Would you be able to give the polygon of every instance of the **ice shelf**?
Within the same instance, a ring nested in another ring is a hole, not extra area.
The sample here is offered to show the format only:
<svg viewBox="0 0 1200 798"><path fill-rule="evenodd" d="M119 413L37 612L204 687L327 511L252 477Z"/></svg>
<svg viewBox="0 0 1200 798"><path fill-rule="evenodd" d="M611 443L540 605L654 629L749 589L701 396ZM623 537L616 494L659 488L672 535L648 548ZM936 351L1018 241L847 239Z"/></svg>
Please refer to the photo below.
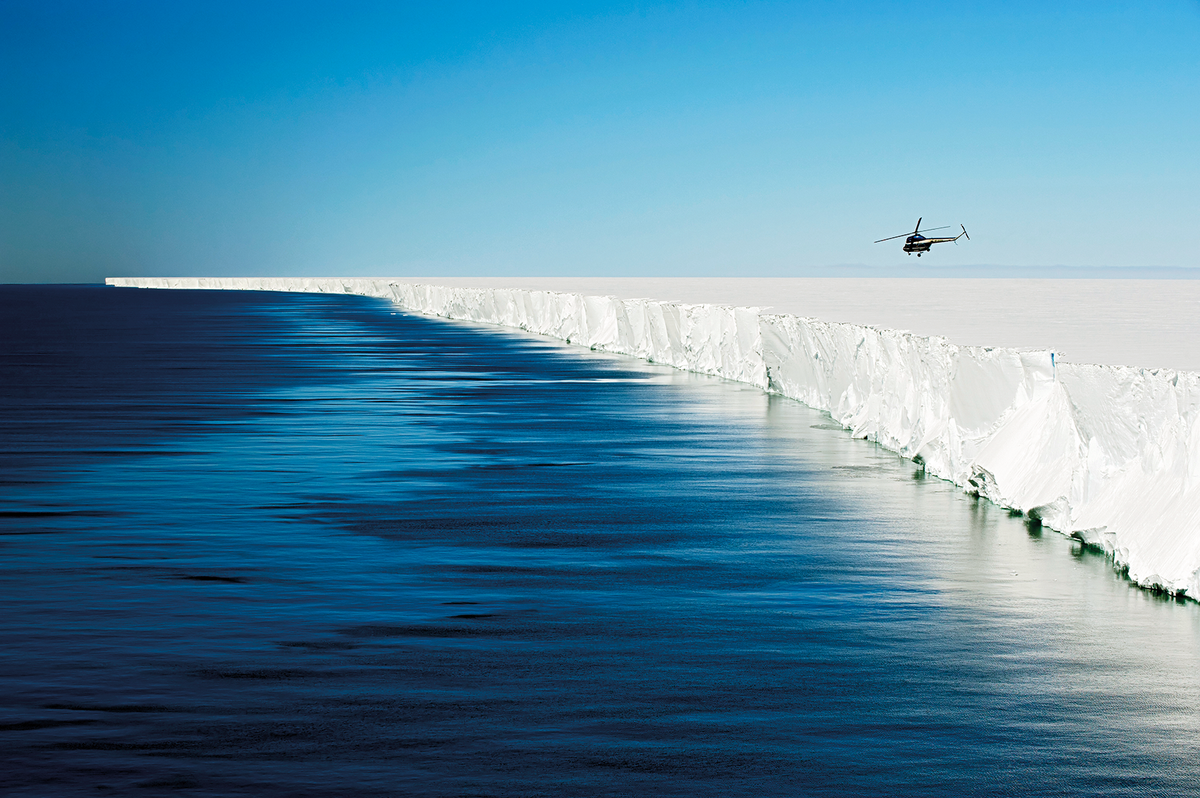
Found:
<svg viewBox="0 0 1200 798"><path fill-rule="evenodd" d="M853 433L924 464L927 473L944 478L1003 507L1020 510L1048 527L1103 549L1141 586L1199 598L1200 590L1200 372L1063 362L1052 350L960 346L939 337L716 304L698 304L518 288L444 286L384 280L275 278L108 278L107 284L122 287L255 290L354 294L388 299L410 312L518 328L583 346L750 384L825 411Z"/></svg>

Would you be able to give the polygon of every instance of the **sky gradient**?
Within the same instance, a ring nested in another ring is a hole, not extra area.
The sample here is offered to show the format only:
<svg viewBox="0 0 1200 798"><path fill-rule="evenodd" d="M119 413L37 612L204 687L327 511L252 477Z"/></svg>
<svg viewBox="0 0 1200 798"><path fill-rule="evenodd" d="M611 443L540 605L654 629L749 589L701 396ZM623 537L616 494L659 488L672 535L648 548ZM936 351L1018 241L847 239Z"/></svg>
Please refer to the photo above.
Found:
<svg viewBox="0 0 1200 798"><path fill-rule="evenodd" d="M922 215L929 224L966 224L973 241L936 248L920 266L1029 275L1044 267L1118 268L1134 274L1200 266L1200 2L1122 3L481 3L433 4L31 3L0 0L0 282L89 282L113 275L422 275L802 276L917 265L893 243L873 245L873 239L906 231Z"/></svg>

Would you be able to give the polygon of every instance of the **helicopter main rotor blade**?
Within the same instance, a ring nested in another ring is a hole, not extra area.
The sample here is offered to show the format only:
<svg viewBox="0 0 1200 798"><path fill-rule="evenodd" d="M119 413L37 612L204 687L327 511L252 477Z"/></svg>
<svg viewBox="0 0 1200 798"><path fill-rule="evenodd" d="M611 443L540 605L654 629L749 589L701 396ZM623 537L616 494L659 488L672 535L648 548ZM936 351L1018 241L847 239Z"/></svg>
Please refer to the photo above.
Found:
<svg viewBox="0 0 1200 798"><path fill-rule="evenodd" d="M905 233L875 241L872 243L880 243L891 240L908 236L948 229L952 228L952 225L929 228L922 230L920 228L921 219L919 219L917 226L912 233Z"/></svg>
<svg viewBox="0 0 1200 798"><path fill-rule="evenodd" d="M945 226L923 230L925 231L918 230L911 233L906 233L878 240L872 243L880 243L886 241L913 235L917 235L921 233L930 232L938 230L947 229L953 226Z"/></svg>

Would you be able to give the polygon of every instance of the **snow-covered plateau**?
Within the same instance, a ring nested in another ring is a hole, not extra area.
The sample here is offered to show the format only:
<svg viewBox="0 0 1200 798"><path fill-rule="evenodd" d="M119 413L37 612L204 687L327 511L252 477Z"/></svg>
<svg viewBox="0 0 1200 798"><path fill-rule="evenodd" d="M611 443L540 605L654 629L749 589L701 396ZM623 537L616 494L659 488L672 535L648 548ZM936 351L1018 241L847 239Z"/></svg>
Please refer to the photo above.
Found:
<svg viewBox="0 0 1200 798"><path fill-rule="evenodd" d="M1006 508L1018 509L1053 529L1104 549L1139 585L1200 598L1200 372L1067 362L1050 349L969 346L898 330L763 311L758 308L520 288L435 285L384 280L276 278L108 278L108 285L145 288L226 289L358 294L388 299L410 312L518 328L580 345L753 385L827 412L855 434L924 464L926 472L951 481Z"/></svg>

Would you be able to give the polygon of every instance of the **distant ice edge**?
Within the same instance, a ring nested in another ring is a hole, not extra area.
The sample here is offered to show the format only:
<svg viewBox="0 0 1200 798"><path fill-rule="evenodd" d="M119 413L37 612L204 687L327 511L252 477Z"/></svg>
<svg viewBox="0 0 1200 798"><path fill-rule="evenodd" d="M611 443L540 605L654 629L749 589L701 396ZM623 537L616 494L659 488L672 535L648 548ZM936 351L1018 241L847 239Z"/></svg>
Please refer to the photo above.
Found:
<svg viewBox="0 0 1200 798"><path fill-rule="evenodd" d="M1104 549L1140 586L1200 598L1200 373L1064 363L1048 351L966 347L905 332L760 312L756 309L525 290L456 288L378 280L263 278L108 278L107 284L122 287L255 290L356 294L387 299L412 312L523 329L579 345L754 385L827 412L855 434L924 464L927 473L947 479L1006 508L1021 510L1053 529Z"/></svg>

